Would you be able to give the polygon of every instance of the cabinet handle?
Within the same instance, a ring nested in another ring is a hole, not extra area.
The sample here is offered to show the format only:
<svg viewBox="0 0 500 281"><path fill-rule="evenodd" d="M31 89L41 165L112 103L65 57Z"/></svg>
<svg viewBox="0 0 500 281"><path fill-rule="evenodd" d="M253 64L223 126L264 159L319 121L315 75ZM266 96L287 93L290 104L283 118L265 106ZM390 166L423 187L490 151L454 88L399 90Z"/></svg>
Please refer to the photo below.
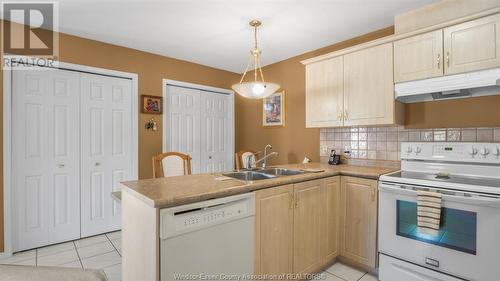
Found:
<svg viewBox="0 0 500 281"><path fill-rule="evenodd" d="M294 200L293 193L289 192L290 202L290 209L293 209L294 207Z"/></svg>
<svg viewBox="0 0 500 281"><path fill-rule="evenodd" d="M450 65L450 56L448 51L446 54L446 59L447 67L451 66Z"/></svg>
<svg viewBox="0 0 500 281"><path fill-rule="evenodd" d="M338 118L341 122L343 118L343 114L342 110L338 110L337 118Z"/></svg>
<svg viewBox="0 0 500 281"><path fill-rule="evenodd" d="M59 163L58 166L60 168L64 168L65 166L65 164L63 163Z"/></svg>
<svg viewBox="0 0 500 281"><path fill-rule="evenodd" d="M437 56L437 68L440 69L440 64L441 60L440 55L439 53Z"/></svg>
<svg viewBox="0 0 500 281"><path fill-rule="evenodd" d="M345 110L344 113L344 120L348 120L349 119L349 115L347 110Z"/></svg>
<svg viewBox="0 0 500 281"><path fill-rule="evenodd" d="M299 199L298 195L295 199L295 208L298 208L299 203Z"/></svg>
<svg viewBox="0 0 500 281"><path fill-rule="evenodd" d="M375 201L376 193L376 189L374 188L372 188L371 193L371 201L373 202Z"/></svg>

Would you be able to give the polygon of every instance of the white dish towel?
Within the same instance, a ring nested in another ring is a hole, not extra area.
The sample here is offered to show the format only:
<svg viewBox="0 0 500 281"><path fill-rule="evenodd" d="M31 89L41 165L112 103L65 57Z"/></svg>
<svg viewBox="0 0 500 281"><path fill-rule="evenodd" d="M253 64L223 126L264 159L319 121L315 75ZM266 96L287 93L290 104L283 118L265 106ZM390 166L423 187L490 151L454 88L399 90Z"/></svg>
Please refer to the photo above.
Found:
<svg viewBox="0 0 500 281"><path fill-rule="evenodd" d="M434 192L428 191L417 191L418 198L417 207L417 223L419 232L431 235L436 235L439 233L440 223L441 209L442 197L441 193Z"/></svg>

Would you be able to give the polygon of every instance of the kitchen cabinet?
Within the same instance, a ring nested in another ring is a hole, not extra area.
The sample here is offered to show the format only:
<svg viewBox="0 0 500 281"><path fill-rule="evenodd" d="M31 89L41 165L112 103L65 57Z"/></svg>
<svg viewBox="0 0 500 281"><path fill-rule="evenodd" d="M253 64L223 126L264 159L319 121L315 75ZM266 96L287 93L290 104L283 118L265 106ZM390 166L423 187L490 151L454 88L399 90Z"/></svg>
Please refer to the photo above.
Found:
<svg viewBox="0 0 500 281"><path fill-rule="evenodd" d="M346 258L352 261L368 267L374 268L376 263L377 243L376 245L377 229L377 181L352 177L341 177L341 230L340 234L341 256Z"/></svg>
<svg viewBox="0 0 500 281"><path fill-rule="evenodd" d="M324 241L321 241L321 232L322 226L321 222L322 198L324 180L315 180L306 182L294 184L294 194L295 204L294 208L293 253L293 273L310 273L319 268L321 264L321 257L320 250Z"/></svg>
<svg viewBox="0 0 500 281"><path fill-rule="evenodd" d="M394 42L394 78L396 83L400 82L423 79L442 76L444 72L443 39L443 32L442 29L407 38Z"/></svg>
<svg viewBox="0 0 500 281"><path fill-rule="evenodd" d="M419 35L414 36L394 42L394 74L396 83L401 82L423 79L474 71L491 68L500 67L500 14L490 16L456 25Z"/></svg>
<svg viewBox="0 0 500 281"><path fill-rule="evenodd" d="M341 56L327 60L312 64L306 66L306 127L310 128L317 127L322 127L343 126L343 78L343 57Z"/></svg>
<svg viewBox="0 0 500 281"><path fill-rule="evenodd" d="M293 225L294 203L294 194L293 185L287 185L260 190L256 192L256 196L255 255L255 272L262 274L280 274L291 273L293 270L292 257L293 259Z"/></svg>
<svg viewBox="0 0 500 281"><path fill-rule="evenodd" d="M348 54L344 56L344 126L370 125L395 124L395 106L393 76L393 50L392 43L388 43Z"/></svg>
<svg viewBox="0 0 500 281"><path fill-rule="evenodd" d="M454 74L483 69L498 67L500 66L500 14L490 16L449 27L444 29L444 38L445 68L445 74Z"/></svg>
<svg viewBox="0 0 500 281"><path fill-rule="evenodd" d="M322 218L321 225L322 223L322 235L321 256L323 264L328 264L335 260L335 259L339 254L339 244L338 242L340 206L340 177L338 176L324 179L325 185L324 184L322 199L323 199Z"/></svg>

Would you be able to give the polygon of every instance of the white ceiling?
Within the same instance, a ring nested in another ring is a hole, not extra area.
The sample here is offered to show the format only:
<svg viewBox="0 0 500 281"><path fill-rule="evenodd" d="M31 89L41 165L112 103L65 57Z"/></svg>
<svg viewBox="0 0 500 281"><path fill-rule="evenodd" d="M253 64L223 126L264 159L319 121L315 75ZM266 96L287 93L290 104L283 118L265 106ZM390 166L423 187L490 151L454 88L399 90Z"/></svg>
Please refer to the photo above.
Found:
<svg viewBox="0 0 500 281"><path fill-rule="evenodd" d="M258 0L251 1L244 0L59 0L59 28L61 32L158 54L240 73L244 70L252 44L252 31L248 24L249 20L255 18L264 22L259 31L260 48L263 52L262 59L263 65L274 63L288 58L375 30L392 25L394 16L398 14L436 1L432 0Z"/></svg>

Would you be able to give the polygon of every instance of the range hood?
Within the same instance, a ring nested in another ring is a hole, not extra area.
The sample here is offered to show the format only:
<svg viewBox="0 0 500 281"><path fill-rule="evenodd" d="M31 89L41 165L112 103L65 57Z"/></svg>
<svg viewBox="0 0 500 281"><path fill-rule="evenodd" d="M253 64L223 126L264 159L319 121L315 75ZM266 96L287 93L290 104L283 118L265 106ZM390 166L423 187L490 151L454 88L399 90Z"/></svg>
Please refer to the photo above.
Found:
<svg viewBox="0 0 500 281"><path fill-rule="evenodd" d="M482 96L495 95L500 94L500 68L492 69L440 77L414 81L399 83L395 83L395 95L397 100L404 103L410 103L441 100L462 98Z"/></svg>

